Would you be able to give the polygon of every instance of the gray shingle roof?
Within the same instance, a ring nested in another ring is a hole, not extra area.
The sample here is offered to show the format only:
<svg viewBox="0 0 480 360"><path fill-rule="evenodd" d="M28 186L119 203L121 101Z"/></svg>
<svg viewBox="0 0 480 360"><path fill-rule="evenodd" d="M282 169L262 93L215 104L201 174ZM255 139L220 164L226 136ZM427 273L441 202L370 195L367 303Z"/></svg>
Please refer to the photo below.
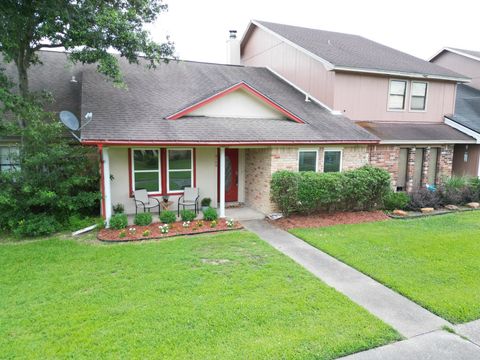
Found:
<svg viewBox="0 0 480 360"><path fill-rule="evenodd" d="M82 96L82 113L93 112L93 121L82 130L82 140L185 142L318 142L366 142L379 140L344 116L333 115L326 109L314 102L305 102L305 96L265 68L260 68L180 61L172 61L168 64L162 64L152 71L141 65L131 65L121 59L121 67L128 90L115 88L93 69L83 71ZM270 119L229 119L221 118L189 117L166 121L166 117L242 81L248 84L306 122L301 124L288 120Z"/></svg>
<svg viewBox="0 0 480 360"><path fill-rule="evenodd" d="M455 110L454 116L449 115L448 118L450 118L454 121L476 132L480 133L480 91L467 85L459 84L457 88Z"/></svg>
<svg viewBox="0 0 480 360"><path fill-rule="evenodd" d="M464 76L429 62L357 35L348 34L294 26L261 21L252 22L263 26L307 51L325 60L336 68L352 68L366 71L371 70L386 72L425 75L446 78L469 79Z"/></svg>
<svg viewBox="0 0 480 360"><path fill-rule="evenodd" d="M475 139L443 123L402 123L380 122L360 122L361 126L377 136L384 142L393 143L397 143L408 142L414 144L442 143L475 143Z"/></svg>

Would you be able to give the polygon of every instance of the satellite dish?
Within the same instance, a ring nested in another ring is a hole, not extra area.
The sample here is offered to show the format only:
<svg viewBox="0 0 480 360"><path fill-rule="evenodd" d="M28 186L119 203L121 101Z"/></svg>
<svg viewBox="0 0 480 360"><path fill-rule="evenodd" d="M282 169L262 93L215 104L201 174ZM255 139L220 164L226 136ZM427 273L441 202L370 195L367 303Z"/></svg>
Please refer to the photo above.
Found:
<svg viewBox="0 0 480 360"><path fill-rule="evenodd" d="M68 111L61 111L59 115L60 117L61 122L69 129L73 131L75 131L79 130L80 126L79 120L78 119L72 112Z"/></svg>

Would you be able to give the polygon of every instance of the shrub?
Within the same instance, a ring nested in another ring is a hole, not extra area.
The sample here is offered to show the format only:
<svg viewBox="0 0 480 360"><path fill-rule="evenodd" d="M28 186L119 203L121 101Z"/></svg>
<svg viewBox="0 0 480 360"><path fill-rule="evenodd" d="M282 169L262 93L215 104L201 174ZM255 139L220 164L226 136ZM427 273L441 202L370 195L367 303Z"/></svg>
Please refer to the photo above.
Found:
<svg viewBox="0 0 480 360"><path fill-rule="evenodd" d="M120 203L119 203L115 205L114 205L112 209L113 209L113 213L116 214L120 214L124 213L124 205Z"/></svg>
<svg viewBox="0 0 480 360"><path fill-rule="evenodd" d="M471 180L470 178L469 184L471 188L472 194L472 201L479 202L480 200L480 178L472 178Z"/></svg>
<svg viewBox="0 0 480 360"><path fill-rule="evenodd" d="M330 211L343 200L342 181L343 174L339 173L328 173L302 172L300 175L298 190L298 211L309 214L321 209Z"/></svg>
<svg viewBox="0 0 480 360"><path fill-rule="evenodd" d="M211 221L217 220L218 219L218 215L216 209L212 208L213 207L209 207L204 211L203 212L203 216L204 220Z"/></svg>
<svg viewBox="0 0 480 360"><path fill-rule="evenodd" d="M109 224L112 229L120 230L127 227L128 225L128 220L127 215L123 214L115 214L111 216Z"/></svg>
<svg viewBox="0 0 480 360"><path fill-rule="evenodd" d="M176 221L176 216L174 212L169 210L165 210L161 212L160 217L160 221L166 224L170 224Z"/></svg>
<svg viewBox="0 0 480 360"><path fill-rule="evenodd" d="M69 230L75 231L81 229L85 228L92 225L97 224L99 220L99 218L89 217L78 215L71 215L69 219Z"/></svg>
<svg viewBox="0 0 480 360"><path fill-rule="evenodd" d="M211 199L209 198L203 198L201 201L201 206L204 207L210 207L211 203Z"/></svg>
<svg viewBox="0 0 480 360"><path fill-rule="evenodd" d="M143 212L145 213L140 213L136 215L135 214L134 223L136 225L143 226L147 226L151 224L152 222L152 214L149 212Z"/></svg>
<svg viewBox="0 0 480 360"><path fill-rule="evenodd" d="M58 222L53 216L44 214L32 214L28 218L21 220L15 228L13 228L13 235L20 237L35 237L48 235L60 230L61 226Z"/></svg>
<svg viewBox="0 0 480 360"><path fill-rule="evenodd" d="M385 197L383 202L384 206L382 207L386 210L388 210L392 211L397 209L402 210L406 209L410 201L410 199L409 195L403 192L396 192L390 191Z"/></svg>
<svg viewBox="0 0 480 360"><path fill-rule="evenodd" d="M196 214L194 211L190 210L182 210L180 213L182 221L186 222L187 221L192 221L196 218Z"/></svg>
<svg viewBox="0 0 480 360"><path fill-rule="evenodd" d="M431 191L423 188L410 193L410 202L407 208L411 210L417 210L428 207L437 208L442 205L442 200L439 191Z"/></svg>
<svg viewBox="0 0 480 360"><path fill-rule="evenodd" d="M283 170L275 172L272 176L271 185L271 198L278 206L284 216L288 216L292 212L297 210L298 204L298 186L300 177L299 173Z"/></svg>

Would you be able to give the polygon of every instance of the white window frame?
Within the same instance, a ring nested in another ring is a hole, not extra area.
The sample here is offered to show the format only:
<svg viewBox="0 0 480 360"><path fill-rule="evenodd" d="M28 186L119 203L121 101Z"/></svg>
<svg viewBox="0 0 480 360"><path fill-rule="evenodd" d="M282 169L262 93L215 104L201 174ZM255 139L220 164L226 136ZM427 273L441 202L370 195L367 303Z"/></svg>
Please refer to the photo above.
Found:
<svg viewBox="0 0 480 360"><path fill-rule="evenodd" d="M139 173L143 173L156 172L153 170L135 170L135 166L134 151L137 150L154 150L158 151L158 164L159 184L158 191L149 192L147 191L148 194L161 194L163 191L162 187L161 154L161 149L159 148L132 148L130 149L131 153L131 165L132 187L132 191L133 191L137 190L135 186L135 172Z"/></svg>
<svg viewBox="0 0 480 360"><path fill-rule="evenodd" d="M340 152L340 158L339 171L337 172L342 172L343 170L343 148L324 148L323 157L323 172L325 172L325 156L326 152Z"/></svg>
<svg viewBox="0 0 480 360"><path fill-rule="evenodd" d="M314 148L309 149L309 148L298 149L297 160L297 165L298 163L297 169L300 173L300 154L303 152L315 152L316 154L315 168L315 172L318 172L318 151L319 153L318 149Z"/></svg>
<svg viewBox="0 0 480 360"><path fill-rule="evenodd" d="M0 172L4 171L5 172L14 171L18 171L20 168L20 163L13 163L11 157L8 158L9 163L5 163L6 166L9 166L9 169L5 170L2 170L1 162L0 164ZM0 145L0 149L2 148L7 149L8 153L11 154L13 148L14 149L16 150L18 156L20 150L18 146L14 145Z"/></svg>
<svg viewBox="0 0 480 360"><path fill-rule="evenodd" d="M405 112L407 108L407 101L409 98L409 81L405 79L399 79L391 78L388 83L387 96L387 111L392 112ZM402 82L406 83L405 84L405 85L404 105L402 109L398 109L390 108L391 84L393 81Z"/></svg>
<svg viewBox="0 0 480 360"><path fill-rule="evenodd" d="M175 172L186 171L190 170L191 180L191 187L195 186L194 185L193 180L194 182L194 155L193 148L167 148L166 151L166 175L167 189L167 193L182 193L185 191L183 190L171 190L170 187L170 178L169 159L169 155L170 151L185 150L189 150L191 154L191 164L190 169L173 169L170 171Z"/></svg>
<svg viewBox="0 0 480 360"><path fill-rule="evenodd" d="M411 82L410 80L410 85L409 104L409 111L412 112L426 112L427 110L427 102L430 85L429 82L425 81L412 80ZM422 83L426 84L425 101L425 106L423 110L412 109L411 107L413 94L412 90L413 88L413 84L415 83Z"/></svg>

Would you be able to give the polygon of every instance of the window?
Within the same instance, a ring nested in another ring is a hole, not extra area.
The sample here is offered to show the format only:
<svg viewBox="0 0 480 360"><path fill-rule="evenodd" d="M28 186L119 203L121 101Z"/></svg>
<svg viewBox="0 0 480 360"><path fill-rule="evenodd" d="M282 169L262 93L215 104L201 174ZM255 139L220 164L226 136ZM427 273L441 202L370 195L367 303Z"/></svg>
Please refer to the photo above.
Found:
<svg viewBox="0 0 480 360"><path fill-rule="evenodd" d="M342 163L342 150L325 150L324 153L324 172L337 172L341 171Z"/></svg>
<svg viewBox="0 0 480 360"><path fill-rule="evenodd" d="M18 156L19 158L19 150L17 147L9 146L0 146L0 171L11 171L18 170L20 166Z"/></svg>
<svg viewBox="0 0 480 360"><path fill-rule="evenodd" d="M193 162L192 149L167 149L167 164L168 162L167 174L168 192L177 191L182 191L186 187L191 187L193 183Z"/></svg>
<svg viewBox="0 0 480 360"><path fill-rule="evenodd" d="M160 158L158 149L132 149L132 160L133 190L145 189L149 192L157 193L161 192L160 171Z"/></svg>
<svg viewBox="0 0 480 360"><path fill-rule="evenodd" d="M301 171L311 171L316 172L317 170L317 159L318 151L316 150L299 150L299 161L298 170Z"/></svg>
<svg viewBox="0 0 480 360"><path fill-rule="evenodd" d="M410 110L422 111L426 109L427 82L422 82L412 81L411 87L411 91Z"/></svg>
<svg viewBox="0 0 480 360"><path fill-rule="evenodd" d="M389 93L388 106L388 110L405 110L405 99L406 95L407 81L403 80L391 80L390 83Z"/></svg>

